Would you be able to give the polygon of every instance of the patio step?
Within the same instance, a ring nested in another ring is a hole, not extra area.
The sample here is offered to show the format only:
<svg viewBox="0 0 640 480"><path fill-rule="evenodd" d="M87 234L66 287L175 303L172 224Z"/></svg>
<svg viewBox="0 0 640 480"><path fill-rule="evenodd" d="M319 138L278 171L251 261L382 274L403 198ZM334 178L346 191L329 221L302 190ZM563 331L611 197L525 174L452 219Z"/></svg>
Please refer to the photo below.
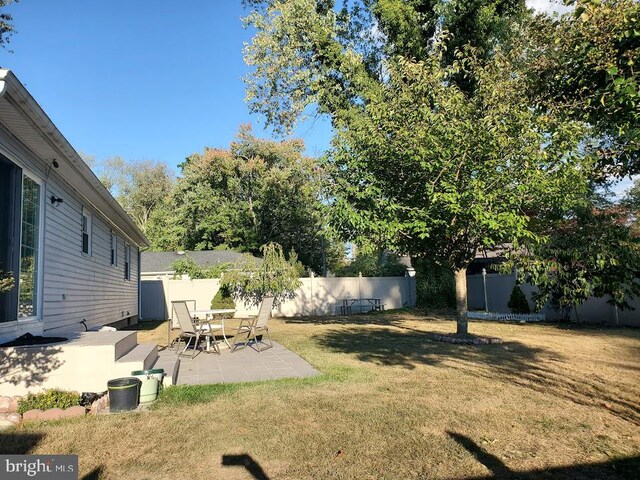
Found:
<svg viewBox="0 0 640 480"><path fill-rule="evenodd" d="M156 361L158 357L157 348L157 344L153 343L143 343L137 345L130 351L115 361L115 369L120 375L125 376L130 375L132 371L149 369Z"/></svg>
<svg viewBox="0 0 640 480"><path fill-rule="evenodd" d="M180 359L175 355L163 355L159 356L152 368L160 368L164 369L165 373L165 377L163 381L163 386L175 385L177 382L178 373L180 365Z"/></svg>
<svg viewBox="0 0 640 480"><path fill-rule="evenodd" d="M7 365L0 375L0 396L24 395L28 392L34 393L49 388L58 388L83 392L101 392L107 389L108 380L120 377L130 376L132 371L151 368L158 358L157 345L152 343L138 344L136 331L94 332L89 331L66 334L68 341L49 345L29 347L8 347L3 350Z"/></svg>

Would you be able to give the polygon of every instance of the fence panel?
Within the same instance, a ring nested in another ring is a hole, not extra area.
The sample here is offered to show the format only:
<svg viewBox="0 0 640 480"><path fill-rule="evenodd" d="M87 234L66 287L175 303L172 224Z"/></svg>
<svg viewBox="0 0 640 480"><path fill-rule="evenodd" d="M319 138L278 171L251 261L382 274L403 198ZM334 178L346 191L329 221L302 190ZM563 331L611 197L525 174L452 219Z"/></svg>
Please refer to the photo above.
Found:
<svg viewBox="0 0 640 480"><path fill-rule="evenodd" d="M336 315L340 313L340 307L343 299L380 298L386 309L391 309L414 306L416 302L414 277L347 277L331 278L317 277L301 278L302 285L296 292L294 299L283 302L274 313L278 316L286 316ZM212 300L219 288L219 279L174 279L166 277L161 280L142 280L141 288L143 312L153 312L153 316L142 316L146 319L154 318L164 309L165 318L171 318L171 301L190 300L195 302L195 309L208 309ZM257 313L257 307L246 306L239 301L236 305L236 317L241 318Z"/></svg>

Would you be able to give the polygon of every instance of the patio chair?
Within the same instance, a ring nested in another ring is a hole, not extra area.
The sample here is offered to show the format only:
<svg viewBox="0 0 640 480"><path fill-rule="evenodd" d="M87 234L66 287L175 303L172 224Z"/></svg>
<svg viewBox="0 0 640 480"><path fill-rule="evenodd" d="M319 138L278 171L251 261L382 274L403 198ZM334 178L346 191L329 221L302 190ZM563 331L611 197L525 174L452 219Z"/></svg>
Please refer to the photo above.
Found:
<svg viewBox="0 0 640 480"><path fill-rule="evenodd" d="M184 353L193 340L193 350L191 358L194 358L200 339L204 338L213 343L215 349L219 355L220 350L210 325L206 322L198 325L195 324L187 306L186 301L173 302L173 307L177 318L181 332L177 340L176 348L178 352L178 356ZM184 340L185 346L181 353L179 347L180 340Z"/></svg>
<svg viewBox="0 0 640 480"><path fill-rule="evenodd" d="M233 344L231 348L231 352L235 351L239 343L244 343L245 347L250 345L252 339L254 343L253 348L259 352L274 347L270 337L267 323L271 315L271 311L273 307L274 297L265 297L262 301L258 315L247 319L242 319L235 336ZM269 341L268 346L264 341L258 339L258 336L264 336L265 334ZM259 342L267 345L266 348L259 348Z"/></svg>

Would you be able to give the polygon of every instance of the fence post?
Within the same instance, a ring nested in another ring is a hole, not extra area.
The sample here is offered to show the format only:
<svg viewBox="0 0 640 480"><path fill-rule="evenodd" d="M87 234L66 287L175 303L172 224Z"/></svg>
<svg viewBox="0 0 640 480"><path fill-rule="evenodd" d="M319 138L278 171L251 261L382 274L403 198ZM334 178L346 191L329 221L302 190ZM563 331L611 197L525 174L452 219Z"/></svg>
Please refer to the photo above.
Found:
<svg viewBox="0 0 640 480"><path fill-rule="evenodd" d="M486 277L486 268L482 268L483 286L484 299L485 307L485 312L489 313L487 296Z"/></svg>
<svg viewBox="0 0 640 480"><path fill-rule="evenodd" d="M362 313L362 304L361 285L362 274L363 273L359 272L358 279L358 302L360 310L360 313Z"/></svg>
<svg viewBox="0 0 640 480"><path fill-rule="evenodd" d="M313 287L314 273L312 270L310 273L310 290L311 298L312 312L312 316L315 316L315 301L313 291Z"/></svg>
<svg viewBox="0 0 640 480"><path fill-rule="evenodd" d="M413 282L415 278L416 272L413 267L407 267L405 274L406 281L407 286L408 302L406 306L409 307L414 307L417 302L417 297L415 300L415 304L413 303L412 294L413 286ZM403 308L405 305L401 297L401 304Z"/></svg>

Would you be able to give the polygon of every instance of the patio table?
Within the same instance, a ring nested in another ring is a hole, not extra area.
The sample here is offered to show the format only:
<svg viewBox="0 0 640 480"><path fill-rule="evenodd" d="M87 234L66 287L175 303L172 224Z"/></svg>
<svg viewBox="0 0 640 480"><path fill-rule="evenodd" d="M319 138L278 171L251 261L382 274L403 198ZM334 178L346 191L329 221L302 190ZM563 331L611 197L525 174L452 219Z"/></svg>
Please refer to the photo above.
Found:
<svg viewBox="0 0 640 480"><path fill-rule="evenodd" d="M343 299L340 309L342 315L353 314L353 307L357 307L360 311L362 314L365 308L370 309L367 311L384 311L385 305L381 303L381 298L354 298L350 299Z"/></svg>
<svg viewBox="0 0 640 480"><path fill-rule="evenodd" d="M204 309L202 310L195 310L191 312L194 317L204 316L207 322L215 316L218 315L231 314L235 314L235 309ZM220 325L216 324L211 327L212 331L214 329L221 328L224 341L230 349L230 345L226 336L224 322L224 317L216 318L216 320L220 320ZM208 337L207 339L207 352L210 348L210 342Z"/></svg>

